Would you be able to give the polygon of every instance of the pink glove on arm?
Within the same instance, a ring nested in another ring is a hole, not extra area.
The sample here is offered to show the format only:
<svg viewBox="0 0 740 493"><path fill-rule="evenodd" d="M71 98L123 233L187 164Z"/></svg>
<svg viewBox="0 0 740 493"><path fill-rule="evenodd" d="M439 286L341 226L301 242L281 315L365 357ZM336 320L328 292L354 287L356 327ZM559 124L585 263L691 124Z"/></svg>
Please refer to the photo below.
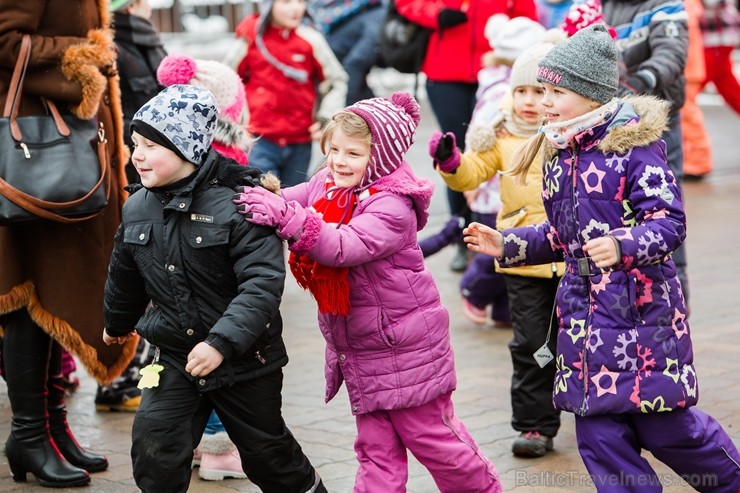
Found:
<svg viewBox="0 0 740 493"><path fill-rule="evenodd" d="M446 173L454 173L460 165L461 159L458 147L457 149L455 135L451 132L443 133L439 131L435 131L430 138L429 143L429 155L433 158L435 167Z"/></svg>
<svg viewBox="0 0 740 493"><path fill-rule="evenodd" d="M294 201L288 202L281 196L260 187L243 187L242 192L235 195L233 201L237 206L238 212L244 216L246 220L252 223L267 226L276 227L278 236L285 240L295 240L300 236L306 217L305 209Z"/></svg>

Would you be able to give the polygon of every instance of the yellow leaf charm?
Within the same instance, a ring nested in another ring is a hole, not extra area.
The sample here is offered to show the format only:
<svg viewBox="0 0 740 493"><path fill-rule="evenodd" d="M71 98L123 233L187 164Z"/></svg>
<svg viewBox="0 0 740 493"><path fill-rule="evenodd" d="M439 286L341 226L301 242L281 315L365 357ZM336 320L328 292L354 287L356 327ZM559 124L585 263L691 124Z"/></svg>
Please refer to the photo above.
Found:
<svg viewBox="0 0 740 493"><path fill-rule="evenodd" d="M159 386L159 373L165 368L161 365L157 364L150 364L143 368L139 371L141 378L137 386L139 389L152 388Z"/></svg>

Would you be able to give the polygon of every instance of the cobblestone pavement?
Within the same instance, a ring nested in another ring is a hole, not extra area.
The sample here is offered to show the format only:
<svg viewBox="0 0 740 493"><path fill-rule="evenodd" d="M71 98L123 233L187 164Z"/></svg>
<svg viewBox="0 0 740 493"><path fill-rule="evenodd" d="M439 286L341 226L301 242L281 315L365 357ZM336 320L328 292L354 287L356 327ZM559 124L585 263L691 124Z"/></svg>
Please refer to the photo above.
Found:
<svg viewBox="0 0 740 493"><path fill-rule="evenodd" d="M740 396L740 307L737 284L740 268L736 253L740 242L737 215L740 204L740 163L738 157L737 116L718 106L704 108L715 147L715 172L702 182L685 184L686 205L689 219L688 246L693 338L701 391L700 407L717 418L740 445L740 414L736 411ZM453 397L457 412L500 473L506 492L582 493L594 491L576 449L572 414L562 414L562 429L555 439L555 450L542 459L526 460L513 457L509 448L516 434L510 427L509 387L511 367L507 344L511 336L510 330L473 326L462 314L457 286L460 276L446 269L454 249L448 248L427 260L452 316L451 331L459 383ZM284 410L286 421L321 474L329 491L337 493L351 492L356 468L353 446L355 428L344 391L328 404L323 403L323 341L316 326L315 303L288 277L282 311L285 319L285 337L291 361L285 369ZM129 452L132 415L123 413L97 413L94 408L95 383L83 373L81 389L68 401L71 426L82 446L107 454L111 465L107 471L95 474L87 491L111 493L132 493L138 491L132 479ZM439 187L432 204L432 221L420 237L433 233L447 218L441 180L432 172L426 153L426 142L436 123L424 103L423 125L408 158L419 174L433 178ZM248 480L202 481L194 471L190 491L196 493L259 492ZM5 456L0 454L0 492L45 492L30 475L27 483L13 483ZM411 457L408 492L427 493L437 491L427 471ZM693 490L661 464L651 458L665 486L665 493L681 493ZM3 441L9 432L10 412L4 386L0 381L0 437Z"/></svg>

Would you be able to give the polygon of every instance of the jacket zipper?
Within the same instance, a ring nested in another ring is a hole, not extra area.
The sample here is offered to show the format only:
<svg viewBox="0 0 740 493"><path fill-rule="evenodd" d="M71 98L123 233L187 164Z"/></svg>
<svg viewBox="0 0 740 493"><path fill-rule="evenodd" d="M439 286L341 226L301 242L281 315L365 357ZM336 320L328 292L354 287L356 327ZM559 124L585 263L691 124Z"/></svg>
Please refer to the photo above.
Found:
<svg viewBox="0 0 740 493"><path fill-rule="evenodd" d="M578 221L578 216L576 212L576 203L575 196L577 179L578 161L578 147L576 144L572 152L572 166L571 170L572 174L571 181L571 198L573 219L576 230L576 235L580 228ZM588 365L588 351L584 342L584 349L582 354L583 389L581 405L577 413L581 416L585 416L587 410L586 406L588 378L587 379ZM592 306L590 288L588 290L588 311L584 323L585 341L587 342L589 338L588 329Z"/></svg>
<svg viewBox="0 0 740 493"><path fill-rule="evenodd" d="M526 209L527 208L523 207L519 209L508 213L502 216L501 219L506 219L522 214L526 212Z"/></svg>

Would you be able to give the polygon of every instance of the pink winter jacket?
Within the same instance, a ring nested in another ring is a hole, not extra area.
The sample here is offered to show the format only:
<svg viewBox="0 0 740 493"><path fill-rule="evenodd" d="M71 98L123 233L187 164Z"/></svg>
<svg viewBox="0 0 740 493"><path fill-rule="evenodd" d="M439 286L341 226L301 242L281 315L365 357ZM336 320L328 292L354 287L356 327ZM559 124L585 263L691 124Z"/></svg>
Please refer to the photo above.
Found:
<svg viewBox="0 0 740 493"><path fill-rule="evenodd" d="M433 185L429 180L416 178L405 161L396 171L376 181L372 186L377 192L363 199L362 195L349 223L336 228L326 223L315 213L309 213L303 233L290 247L296 254L304 254L323 265L349 268L351 312L347 317L319 314L319 327L326 341L325 361L326 401L332 400L345 380L353 414L408 408L424 404L456 388L453 352L450 344L448 312L441 303L438 289L430 272L426 268L415 234L426 224ZM324 193L328 169L323 169L308 182L281 191L284 197L308 209Z"/></svg>

